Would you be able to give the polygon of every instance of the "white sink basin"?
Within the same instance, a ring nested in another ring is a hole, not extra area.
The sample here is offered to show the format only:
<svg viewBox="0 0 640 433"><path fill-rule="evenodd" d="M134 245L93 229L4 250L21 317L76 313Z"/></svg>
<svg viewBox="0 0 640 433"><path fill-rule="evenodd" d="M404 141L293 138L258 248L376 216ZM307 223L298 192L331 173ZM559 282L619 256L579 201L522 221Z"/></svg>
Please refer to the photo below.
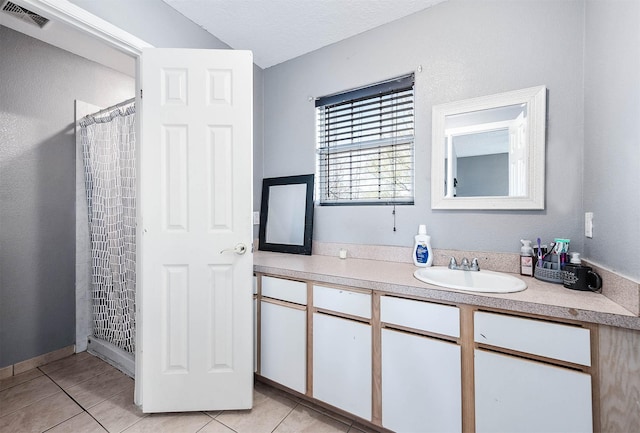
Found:
<svg viewBox="0 0 640 433"><path fill-rule="evenodd" d="M414 276L418 279L426 283L448 288L452 289L476 292L495 293L511 293L525 290L528 287L524 281L516 277L503 273L484 270L478 271L472 271L452 270L446 267L434 267L420 268L414 272Z"/></svg>

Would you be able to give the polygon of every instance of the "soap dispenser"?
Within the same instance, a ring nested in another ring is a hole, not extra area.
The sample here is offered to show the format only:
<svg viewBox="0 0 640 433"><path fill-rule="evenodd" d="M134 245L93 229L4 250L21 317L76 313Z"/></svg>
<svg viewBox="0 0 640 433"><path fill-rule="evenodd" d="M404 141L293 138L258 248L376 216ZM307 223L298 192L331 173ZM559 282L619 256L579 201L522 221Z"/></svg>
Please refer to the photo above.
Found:
<svg viewBox="0 0 640 433"><path fill-rule="evenodd" d="M430 237L426 233L426 225L419 225L418 234L413 238L415 239L413 251L413 260L415 265L421 267L427 267L432 265L433 259L433 254L430 242Z"/></svg>
<svg viewBox="0 0 640 433"><path fill-rule="evenodd" d="M520 258L520 271L521 275L529 276L533 276L533 250L530 240L521 240L522 245L521 249Z"/></svg>

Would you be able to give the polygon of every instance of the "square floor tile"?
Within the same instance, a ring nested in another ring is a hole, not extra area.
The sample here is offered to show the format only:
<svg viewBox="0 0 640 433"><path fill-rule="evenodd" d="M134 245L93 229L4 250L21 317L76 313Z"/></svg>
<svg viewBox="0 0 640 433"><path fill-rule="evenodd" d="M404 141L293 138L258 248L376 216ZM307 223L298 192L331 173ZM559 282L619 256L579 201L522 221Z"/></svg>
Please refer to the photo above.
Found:
<svg viewBox="0 0 640 433"><path fill-rule="evenodd" d="M303 405L298 405L280 424L273 433L344 433L348 431L350 426L328 416Z"/></svg>
<svg viewBox="0 0 640 433"><path fill-rule="evenodd" d="M330 410L309 401L302 399L298 399L300 404L309 408L317 412L319 412L332 418L344 424L351 425L353 422L353 420L342 415L340 415Z"/></svg>
<svg viewBox="0 0 640 433"><path fill-rule="evenodd" d="M0 391L1 391L19 384L25 382L29 381L44 374L38 369L33 369L23 373L0 380Z"/></svg>
<svg viewBox="0 0 640 433"><path fill-rule="evenodd" d="M118 371L116 369L100 359L89 355L90 356L80 362L77 362L51 372L45 373L62 388L66 390L76 385L92 378L98 375L111 371Z"/></svg>
<svg viewBox="0 0 640 433"><path fill-rule="evenodd" d="M272 432L292 410L298 404L293 401L266 387L262 386L257 386L254 390L253 410L224 411L215 418L219 422L239 433L263 433Z"/></svg>
<svg viewBox="0 0 640 433"><path fill-rule="evenodd" d="M47 433L106 433L107 431L94 419L86 412L83 412L56 426L52 429L47 431Z"/></svg>
<svg viewBox="0 0 640 433"><path fill-rule="evenodd" d="M187 413L178 413L152 414L144 418L125 430L126 433L154 433L161 432L184 433L193 433L197 432L209 423L213 421L209 416L201 412L189 412Z"/></svg>
<svg viewBox="0 0 640 433"><path fill-rule="evenodd" d="M116 369L111 369L105 373L98 375L67 389L68 394L79 404L86 410L87 409L105 400L110 397L134 386L134 381L128 376Z"/></svg>
<svg viewBox="0 0 640 433"><path fill-rule="evenodd" d="M234 431L223 424L215 420L212 420L211 422L201 429L198 433L235 433Z"/></svg>
<svg viewBox="0 0 640 433"><path fill-rule="evenodd" d="M85 360L90 359L95 357L87 352L82 352L52 362L45 365L39 367L40 370L46 374L48 374L56 370L76 365L82 364Z"/></svg>
<svg viewBox="0 0 640 433"><path fill-rule="evenodd" d="M120 432L131 426L148 415L143 413L133 402L134 391L133 386L128 389L111 397L104 401L88 409L88 412L102 425L110 432Z"/></svg>
<svg viewBox="0 0 640 433"><path fill-rule="evenodd" d="M63 392L59 392L19 410L13 412L0 418L0 432L16 432L27 433L31 432L38 433L42 432L63 422L82 412L81 408Z"/></svg>
<svg viewBox="0 0 640 433"><path fill-rule="evenodd" d="M0 392L0 417L1 417L28 406L51 395L61 392L60 388L46 376L41 376L7 389Z"/></svg>

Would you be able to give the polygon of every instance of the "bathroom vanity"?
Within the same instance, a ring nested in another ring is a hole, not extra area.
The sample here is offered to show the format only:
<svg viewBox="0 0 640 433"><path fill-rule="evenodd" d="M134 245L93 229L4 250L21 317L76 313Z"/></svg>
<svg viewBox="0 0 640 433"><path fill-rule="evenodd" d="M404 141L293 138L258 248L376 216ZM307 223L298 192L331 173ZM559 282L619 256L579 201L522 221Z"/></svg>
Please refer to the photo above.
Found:
<svg viewBox="0 0 640 433"><path fill-rule="evenodd" d="M614 412L610 402L601 405L600 384L603 380L608 383L621 374L610 355L599 351L599 330L604 324L639 329L640 319L602 295L569 291L559 286L524 277L529 287L523 292L507 294L482 294L447 290L423 283L412 277L415 268L412 264L320 256L297 256L258 252L254 258L257 287L257 378L373 427L397 431L466 431L520 431L525 424L528 431L601 431L601 418Z"/></svg>

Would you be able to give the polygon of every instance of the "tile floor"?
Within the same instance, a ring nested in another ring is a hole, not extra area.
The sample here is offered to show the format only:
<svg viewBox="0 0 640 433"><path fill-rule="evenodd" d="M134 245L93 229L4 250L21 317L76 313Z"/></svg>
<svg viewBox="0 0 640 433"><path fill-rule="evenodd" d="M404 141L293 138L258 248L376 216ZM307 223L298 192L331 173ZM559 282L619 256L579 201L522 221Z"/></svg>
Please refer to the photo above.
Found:
<svg viewBox="0 0 640 433"><path fill-rule="evenodd" d="M254 408L250 410L234 411L174 413L170 414L143 414L133 403L134 381L130 378L101 360L87 353L83 352L0 381L0 432L79 432L83 433L112 432L231 433L256 433L269 432L286 433L301 432L320 433L341 432L358 433L372 431L364 427L355 425L351 420L329 412L261 383L257 383L254 389Z"/></svg>

